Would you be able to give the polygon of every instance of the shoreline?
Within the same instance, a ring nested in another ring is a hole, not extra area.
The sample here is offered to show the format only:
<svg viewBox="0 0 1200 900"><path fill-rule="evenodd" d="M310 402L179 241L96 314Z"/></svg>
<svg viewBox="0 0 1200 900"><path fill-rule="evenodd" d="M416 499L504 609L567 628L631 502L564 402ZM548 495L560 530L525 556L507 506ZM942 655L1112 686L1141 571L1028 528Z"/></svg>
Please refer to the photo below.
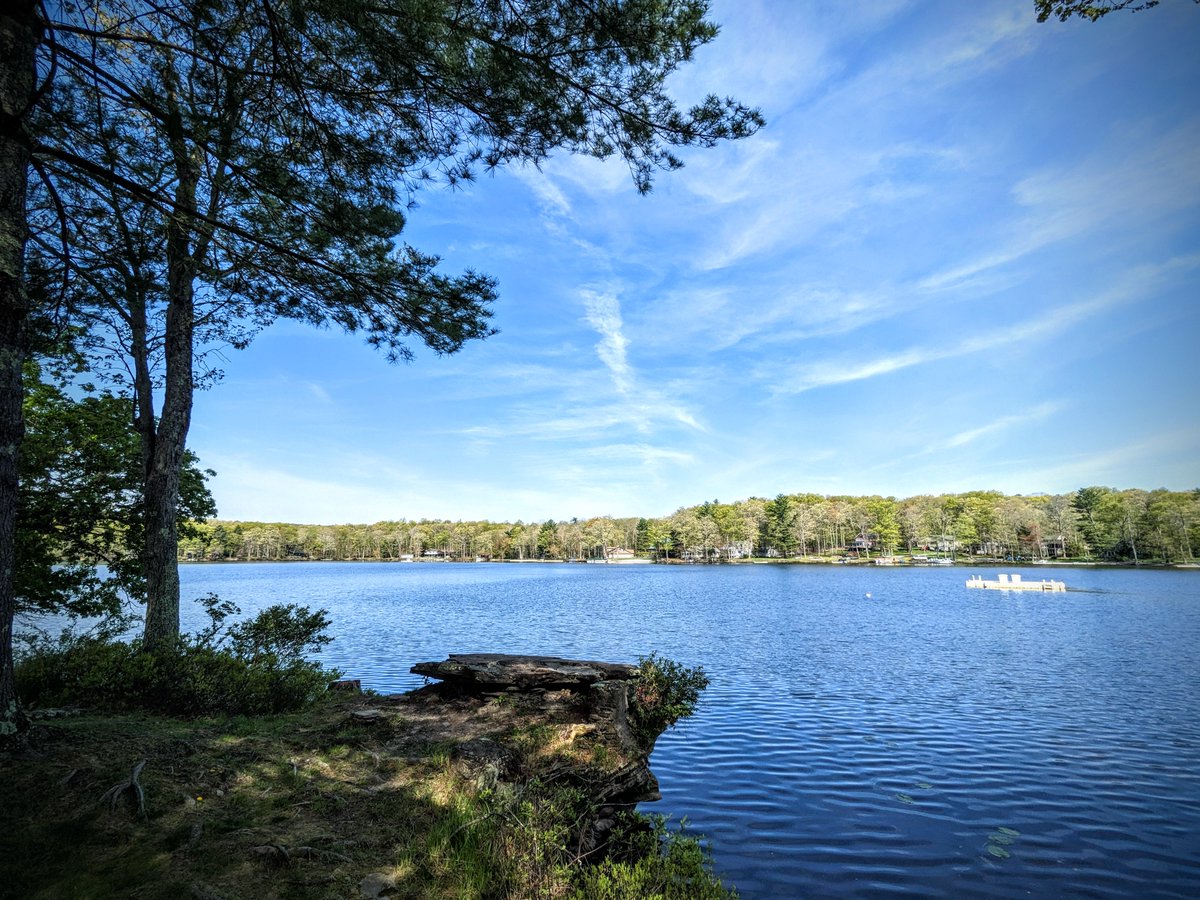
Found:
<svg viewBox="0 0 1200 900"><path fill-rule="evenodd" d="M351 563L413 565L453 564L458 565L520 565L531 564L594 565L629 566L634 565L699 566L752 565L873 567L884 568L1052 568L1056 567L1146 570L1183 570L1200 569L1200 562L1170 563L1142 561L1138 563L1094 560L1024 560L1014 561L992 558L956 560L947 566L902 560L884 565L877 565L877 557L855 560L810 558L781 559L757 558L712 561L676 560L647 560L639 558L634 562L593 563L587 560L537 559L461 560L439 559L317 559L295 558L273 559L179 559L179 565L245 565L269 563L304 564L340 564Z"/></svg>
<svg viewBox="0 0 1200 900"><path fill-rule="evenodd" d="M13 825L0 837L0 872L12 896L193 898L209 900L244 897L314 900L345 898L611 896L595 887L622 874L608 860L635 860L648 885L671 879L706 889L697 897L733 897L712 870L711 859L697 840L634 813L636 804L661 799L648 759L664 723L643 724L632 715L634 665L536 657L465 657L415 665L442 682L400 694L359 693L355 681L341 681L307 709L274 715L183 717L134 711L51 709L39 711L25 747L0 752L0 798ZM496 684L457 676L470 667L498 675ZM626 874L630 897L643 894Z"/></svg>

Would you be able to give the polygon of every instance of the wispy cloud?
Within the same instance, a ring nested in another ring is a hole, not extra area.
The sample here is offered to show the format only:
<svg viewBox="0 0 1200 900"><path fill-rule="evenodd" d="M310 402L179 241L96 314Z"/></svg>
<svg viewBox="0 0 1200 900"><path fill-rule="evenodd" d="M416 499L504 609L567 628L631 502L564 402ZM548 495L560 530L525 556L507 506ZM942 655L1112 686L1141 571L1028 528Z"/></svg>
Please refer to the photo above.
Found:
<svg viewBox="0 0 1200 900"><path fill-rule="evenodd" d="M334 402L332 397L327 389L323 386L314 382L306 382L304 386L314 400L324 404L330 404Z"/></svg>
<svg viewBox="0 0 1200 900"><path fill-rule="evenodd" d="M913 367L944 360L994 351L1011 345L1039 342L1059 334L1106 309L1143 297L1146 291L1160 286L1164 279L1195 270L1200 264L1200 254L1172 259L1164 263L1133 268L1114 288L1095 297L1047 311L1025 321L951 344L920 346L862 361L846 358L827 360L814 364L787 367L782 373L772 373L768 367L760 367L760 373L771 380L770 389L774 394L797 394L823 387L870 379Z"/></svg>
<svg viewBox="0 0 1200 900"><path fill-rule="evenodd" d="M1009 228L1014 235L1000 247L925 277L916 287L933 292L958 287L982 273L1008 265L1029 255L1073 238L1117 228L1122 236L1146 232L1149 223L1200 204L1200 119L1193 119L1150 141L1142 140L1128 145L1119 153L1096 154L1066 167L1048 167L1017 182L1010 192L1017 208Z"/></svg>
<svg viewBox="0 0 1200 900"><path fill-rule="evenodd" d="M689 464L695 462L695 456L690 452L642 443L622 443L597 446L584 451L580 454L585 457L613 460L631 460L646 466L655 466L660 463Z"/></svg>
<svg viewBox="0 0 1200 900"><path fill-rule="evenodd" d="M987 467L993 482L1000 490L1028 493L1032 484L1039 490L1069 491L1086 484L1100 484L1118 487L1138 487L1150 489L1174 484L1177 489L1187 489L1200 485L1200 470L1195 462L1200 456L1200 426L1187 427L1161 430L1121 444L1070 454L1049 465L1044 458L1025 458L1011 457ZM1153 473L1146 469L1146 460L1155 460Z"/></svg>
<svg viewBox="0 0 1200 900"><path fill-rule="evenodd" d="M930 452L961 447L990 435L995 435L1028 424L1045 420L1064 408L1063 402L1045 402L1024 413L1002 417L986 425L965 431L958 432L939 444L930 446L925 452Z"/></svg>
<svg viewBox="0 0 1200 900"><path fill-rule="evenodd" d="M542 206L544 213L560 216L569 216L573 209L565 194L541 168L531 165L519 165L511 170L514 176L531 190Z"/></svg>
<svg viewBox="0 0 1200 900"><path fill-rule="evenodd" d="M619 301L614 293L585 290L581 295L585 309L585 318L589 325L599 333L601 340L596 346L597 355L611 374L613 382L619 394L624 396L629 394L632 386L632 375L626 352L628 342L624 335Z"/></svg>
<svg viewBox="0 0 1200 900"><path fill-rule="evenodd" d="M586 410L558 417L541 424L551 430L578 432L628 424L643 433L649 433L658 423L674 423L695 430L703 430L703 426L692 413L675 401L668 398L661 389L641 384L629 359L629 341L624 332L620 301L614 291L590 289L581 292L585 321L601 337L595 348L598 359L608 372L616 394L614 402L608 403L597 396Z"/></svg>

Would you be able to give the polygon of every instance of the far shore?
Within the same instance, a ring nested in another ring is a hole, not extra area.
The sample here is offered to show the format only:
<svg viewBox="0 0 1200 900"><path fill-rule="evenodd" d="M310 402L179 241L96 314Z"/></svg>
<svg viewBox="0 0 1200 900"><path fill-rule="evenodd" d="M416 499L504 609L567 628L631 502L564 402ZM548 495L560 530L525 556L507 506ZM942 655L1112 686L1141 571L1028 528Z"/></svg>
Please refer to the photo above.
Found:
<svg viewBox="0 0 1200 900"><path fill-rule="evenodd" d="M313 564L360 563L405 565L470 564L579 564L625 566L642 564L680 566L733 565L771 565L786 566L803 565L894 568L933 568L950 567L973 568L1031 568L1056 567L1142 569L1200 569L1200 563L1168 563L1152 561L1054 560L1008 560L984 557L954 560L949 566L897 558L895 562L880 564L877 557L854 559L821 558L817 557L775 558L758 557L710 561L666 559L660 560L637 559L630 561L611 561L572 559L490 559L468 560L414 558L407 560L368 558L318 559L292 558L244 560L240 559L180 559L180 565L242 565L268 563L309 563Z"/></svg>

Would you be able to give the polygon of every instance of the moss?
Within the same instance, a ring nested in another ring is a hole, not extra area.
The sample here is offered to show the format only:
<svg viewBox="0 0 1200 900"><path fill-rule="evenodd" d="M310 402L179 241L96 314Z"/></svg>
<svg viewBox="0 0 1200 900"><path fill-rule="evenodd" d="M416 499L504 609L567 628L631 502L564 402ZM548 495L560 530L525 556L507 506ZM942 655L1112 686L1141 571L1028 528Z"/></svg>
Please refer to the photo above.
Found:
<svg viewBox="0 0 1200 900"><path fill-rule="evenodd" d="M0 738L9 737L16 734L18 730L18 707L16 701L10 701L0 716Z"/></svg>

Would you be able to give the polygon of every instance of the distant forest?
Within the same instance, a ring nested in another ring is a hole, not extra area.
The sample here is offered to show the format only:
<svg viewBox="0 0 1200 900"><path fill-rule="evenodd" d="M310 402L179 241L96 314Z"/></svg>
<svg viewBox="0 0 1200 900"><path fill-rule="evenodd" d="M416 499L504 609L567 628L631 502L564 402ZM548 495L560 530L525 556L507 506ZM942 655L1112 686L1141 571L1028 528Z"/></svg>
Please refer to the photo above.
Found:
<svg viewBox="0 0 1200 900"><path fill-rule="evenodd" d="M664 518L596 518L537 522L398 520L365 525L313 525L215 520L190 523L180 543L181 560L394 560L409 559L502 560L603 558L619 550L662 559L713 561L754 557L779 558L889 555L902 552L1012 559L1068 559L1169 563L1192 562L1200 542L1200 488L1185 492L1087 487L1068 494L1024 496L985 491L897 499L878 496L822 496L805 492L724 503L715 500L682 509Z"/></svg>

